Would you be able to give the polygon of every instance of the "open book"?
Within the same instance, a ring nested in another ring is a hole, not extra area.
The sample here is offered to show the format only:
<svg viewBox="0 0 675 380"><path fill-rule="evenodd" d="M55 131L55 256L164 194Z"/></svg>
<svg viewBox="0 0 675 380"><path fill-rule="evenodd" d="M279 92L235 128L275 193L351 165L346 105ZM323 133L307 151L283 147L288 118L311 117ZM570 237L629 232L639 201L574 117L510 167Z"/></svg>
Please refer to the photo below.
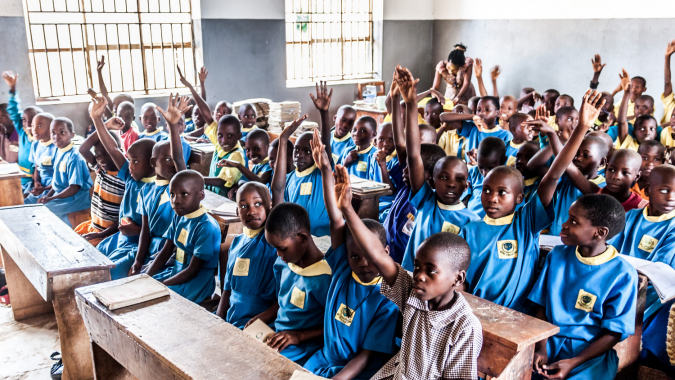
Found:
<svg viewBox="0 0 675 380"><path fill-rule="evenodd" d="M299 371L301 370L295 370L292 376L289 380L313 380L326 379L326 378L315 375L309 372Z"/></svg>
<svg viewBox="0 0 675 380"><path fill-rule="evenodd" d="M93 294L99 301L111 311L121 308L134 305L169 295L169 289L164 285L146 274L141 274L129 281L119 285L109 287L94 291Z"/></svg>
<svg viewBox="0 0 675 380"><path fill-rule="evenodd" d="M7 163L3 161L0 165L0 175L17 174L21 172L20 169L19 165L15 163Z"/></svg>
<svg viewBox="0 0 675 380"><path fill-rule="evenodd" d="M377 182L365 179L352 175L350 175L350 179L352 191L356 193L365 193L377 191L385 190L389 189L389 185L384 183Z"/></svg>
<svg viewBox="0 0 675 380"><path fill-rule="evenodd" d="M235 202L227 201L221 205L211 210L210 209L211 213L224 216L237 216L236 212L237 208L237 203Z"/></svg>
<svg viewBox="0 0 675 380"><path fill-rule="evenodd" d="M648 277L659 297L662 303L669 301L675 297L675 269L664 263L660 262L654 262L626 255L621 256L632 265L638 272L643 274Z"/></svg>
<svg viewBox="0 0 675 380"><path fill-rule="evenodd" d="M261 343L266 344L268 338L276 333L270 327L259 319L257 319L242 331L249 335Z"/></svg>

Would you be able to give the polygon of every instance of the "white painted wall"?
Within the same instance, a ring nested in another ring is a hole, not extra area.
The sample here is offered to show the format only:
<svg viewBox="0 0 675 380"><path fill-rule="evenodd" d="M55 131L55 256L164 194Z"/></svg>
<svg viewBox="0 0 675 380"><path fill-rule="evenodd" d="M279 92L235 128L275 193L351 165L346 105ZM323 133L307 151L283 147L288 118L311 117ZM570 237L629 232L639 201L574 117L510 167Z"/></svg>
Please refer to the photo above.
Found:
<svg viewBox="0 0 675 380"><path fill-rule="evenodd" d="M0 17L23 17L24 14L23 9L22 0L0 0Z"/></svg>

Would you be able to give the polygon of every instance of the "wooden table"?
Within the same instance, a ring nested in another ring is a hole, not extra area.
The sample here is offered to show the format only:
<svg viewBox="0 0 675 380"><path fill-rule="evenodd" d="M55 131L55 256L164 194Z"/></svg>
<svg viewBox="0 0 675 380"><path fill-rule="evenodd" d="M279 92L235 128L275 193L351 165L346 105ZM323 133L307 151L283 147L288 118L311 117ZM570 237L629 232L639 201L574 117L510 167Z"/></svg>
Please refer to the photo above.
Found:
<svg viewBox="0 0 675 380"><path fill-rule="evenodd" d="M362 218L369 218L375 220L379 220L379 197L382 196L391 195L392 193L390 189L383 189L385 190L374 191L366 193L359 193L353 192L352 204L358 215Z"/></svg>
<svg viewBox="0 0 675 380"><path fill-rule="evenodd" d="M24 205L24 200L21 179L27 175L20 171L18 173L6 174L0 174L0 207L20 205ZM7 161L0 160L0 165L10 165L18 167L18 165L5 162Z"/></svg>
<svg viewBox="0 0 675 380"><path fill-rule="evenodd" d="M371 116L377 121L378 125L384 122L385 117L389 113L385 110L381 110L373 108L369 108L354 106L354 108L356 111L356 115L357 119L363 116Z"/></svg>
<svg viewBox="0 0 675 380"><path fill-rule="evenodd" d="M483 346L477 363L480 376L489 379L509 380L524 379L529 380L531 376L535 343L559 333L559 328L549 323L488 301L470 294L463 292L464 296L480 321L483 329Z"/></svg>
<svg viewBox="0 0 675 380"><path fill-rule="evenodd" d="M226 203L234 204L234 202L225 197L222 196L208 190L205 190L205 197L201 204L209 210L209 214L218 222L221 228L222 239L224 240L227 234L239 234L243 232L243 226L238 216L223 215L216 212L211 211Z"/></svg>
<svg viewBox="0 0 675 380"><path fill-rule="evenodd" d="M96 379L134 379L147 380L182 379L271 379L288 380L299 366L271 349L257 342L220 318L171 291L170 296L113 311L109 311L92 296L92 291L130 281L134 277L75 289L78 305L91 339L91 348Z"/></svg>
<svg viewBox="0 0 675 380"><path fill-rule="evenodd" d="M55 312L59 331L64 368L63 379L77 380L93 378L93 371L88 336L82 319L76 308L74 288L110 280L110 269L115 265L85 240L71 229L43 205L26 205L0 208L0 244L12 306L12 311L16 321L48 313Z"/></svg>
<svg viewBox="0 0 675 380"><path fill-rule="evenodd" d="M215 146L210 143L190 143L192 149L191 154L187 163L190 169L195 170L199 172L205 177L209 177L210 166L215 150Z"/></svg>

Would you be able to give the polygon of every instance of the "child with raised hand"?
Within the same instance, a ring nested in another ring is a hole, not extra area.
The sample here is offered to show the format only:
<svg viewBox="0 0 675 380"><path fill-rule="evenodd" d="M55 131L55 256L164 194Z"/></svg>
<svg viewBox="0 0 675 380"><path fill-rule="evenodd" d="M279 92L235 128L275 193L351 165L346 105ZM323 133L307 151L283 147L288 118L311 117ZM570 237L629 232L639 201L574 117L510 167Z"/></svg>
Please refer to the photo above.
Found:
<svg viewBox="0 0 675 380"><path fill-rule="evenodd" d="M379 200L379 221L383 222L387 215L402 181L402 167L399 163L399 159L395 148L392 123L382 123L377 130L376 145L377 151L370 161L369 164L368 178L375 181L384 183L389 185L393 195L380 196Z"/></svg>
<svg viewBox="0 0 675 380"><path fill-rule="evenodd" d="M514 167L504 166L493 169L484 180L481 201L486 214L483 220L470 223L461 230L460 234L469 244L472 253L471 264L467 272L468 291L475 295L509 308L526 313L530 311L530 305L526 299L535 281L535 269L539 254L539 233L551 223L550 208L557 184L565 169L571 162L587 131L594 123L601 107L600 94L589 90L583 97L581 123L574 131L567 144L556 157L550 169L542 179L537 190L537 195L521 208L517 209L517 205L523 201L523 177Z"/></svg>
<svg viewBox="0 0 675 380"><path fill-rule="evenodd" d="M570 208L568 220L564 223L561 238L564 245L555 247L548 255L541 273L528 298L536 305L535 316L560 327L559 333L536 344L533 366L535 379L586 379L615 378L618 368L618 357L613 347L635 332L635 326L638 278L636 270L620 256L617 250L606 242L624 229L625 217L621 205L611 197L599 194L581 196Z"/></svg>
<svg viewBox="0 0 675 380"><path fill-rule="evenodd" d="M313 157L322 173L324 198L331 221L331 247L324 257L332 269L332 279L328 290L324 316L324 346L305 363L304 367L319 376L335 379L370 379L396 351L394 340L398 311L393 303L380 294L381 277L365 256L360 246L356 243L351 231L347 229L341 212L337 207L335 191L339 190L333 179L331 164L316 130L312 144ZM366 227L376 235L381 244L386 245L384 228L375 220L363 219ZM342 176L339 165L335 175Z"/></svg>
<svg viewBox="0 0 675 380"><path fill-rule="evenodd" d="M457 157L448 157L438 160L433 171L433 188L426 180L424 173L424 163L420 155L421 147L419 132L415 114L407 113L407 122L405 130L405 139L407 164L411 187L410 202L417 210L413 228L402 263L403 268L407 270L413 270L414 266L416 248L429 236L437 232L447 232L458 233L461 228L472 220L478 220L477 216L465 207L460 198L468 186L468 170L466 164ZM414 107L417 79L414 79L409 70L399 66L396 69L396 81L402 97L407 104L408 109Z"/></svg>
<svg viewBox="0 0 675 380"><path fill-rule="evenodd" d="M145 103L141 108L139 119L143 125L144 131L139 134L139 139L145 138L149 138L157 142L160 142L168 139L168 136L163 127L158 127L159 120L160 115L157 108L157 105L153 103Z"/></svg>
<svg viewBox="0 0 675 380"><path fill-rule="evenodd" d="M93 185L86 162L75 148L71 140L74 135L74 128L71 120L63 117L53 119L50 125L51 138L58 149L54 161L54 176L51 184L51 188L45 196L38 199L38 203L45 204L51 211L68 225L72 227L68 217L69 213L80 211L91 207L91 199L89 190Z"/></svg>
<svg viewBox="0 0 675 380"><path fill-rule="evenodd" d="M374 118L367 116L363 116L356 120L351 132L351 136L355 146L352 150L344 152L338 162L349 169L350 174L362 178L368 178L369 163L374 157L377 151L374 147L373 142L377 134L377 123Z"/></svg>
<svg viewBox="0 0 675 380"><path fill-rule="evenodd" d="M199 303L211 297L215 289L215 278L214 273L217 269L220 250L221 234L219 225L200 203L204 198L204 181L201 174L193 170L185 170L184 164L181 171L172 177L170 184L170 203L175 213L168 227L163 236L166 242L148 269L147 273L163 283L180 295L194 302ZM165 272L160 272L176 249L175 259L172 266Z"/></svg>
<svg viewBox="0 0 675 380"><path fill-rule="evenodd" d="M485 211L482 204L482 191L484 179L491 170L506 163L506 149L503 141L495 137L486 137L479 145L475 162L475 166L472 166L468 173L468 177L469 185L463 195L467 195L462 199L467 206L467 209L480 218L485 217Z"/></svg>
<svg viewBox="0 0 675 380"><path fill-rule="evenodd" d="M649 201L649 181L652 170L656 167L665 163L665 148L662 144L655 140L648 140L641 144L638 150L638 154L642 157L642 162L640 168L641 175L630 190L642 198Z"/></svg>
<svg viewBox="0 0 675 380"><path fill-rule="evenodd" d="M54 164L57 152L57 148L51 138L50 125L54 118L53 114L45 113L39 113L33 117L31 128L34 140L31 144L29 159L35 167L33 174L33 185L30 190L28 195L24 200L24 204L36 204L40 198L45 196L51 189L52 180L54 175Z"/></svg>
<svg viewBox="0 0 675 380"><path fill-rule="evenodd" d="M344 168L338 167L338 182L336 186L337 202L353 238L366 260L379 272L383 279L380 292L396 304L403 316L401 350L371 379L426 379L433 378L456 379L477 379L477 360L482 344L482 328L467 302L459 291L463 287L472 254L465 241L455 234L444 232L437 233L425 239L417 248L412 276L390 257L388 251L373 232L365 226L352 207L349 177Z"/></svg>
<svg viewBox="0 0 675 380"><path fill-rule="evenodd" d="M218 162L218 167L226 167L235 168L241 172L242 176L241 180L258 182L266 185L270 183L273 171L270 165L269 152L270 141L268 133L264 130L260 129L255 129L248 133L247 138L244 143L247 161L255 165L251 169L239 162L229 160L225 159ZM237 189L237 187L233 187L230 191Z"/></svg>
<svg viewBox="0 0 675 380"><path fill-rule="evenodd" d="M615 142L615 149L630 149L637 152L639 144L645 141L657 139L657 129L658 125L655 118L649 115L641 115L636 118L632 136L630 132L627 117L627 105L631 83L628 74L624 69L620 75L621 81L621 85L624 92L619 108L618 115L618 136Z"/></svg>
<svg viewBox="0 0 675 380"><path fill-rule="evenodd" d="M248 134L252 131L257 128L256 122L257 118L255 107L251 103L246 103L240 106L238 114L239 119L242 125L242 135L241 140L245 142Z"/></svg>
<svg viewBox="0 0 675 380"><path fill-rule="evenodd" d="M132 102L124 101L117 106L117 116L121 118L124 122L124 127L119 131L119 135L122 140L124 152L127 152L135 141L139 139L139 133L135 126L135 106Z"/></svg>
<svg viewBox="0 0 675 380"><path fill-rule="evenodd" d="M234 326L243 329L252 318L262 314L274 318L279 307L276 301L276 285L273 268L277 258L276 249L268 243L264 230L265 225L272 206L269 191L265 186L258 182L247 182L238 189L236 198L237 208L237 214L244 225L242 234L236 236L229 247L227 254L227 267L220 270L224 272L223 291L216 314Z"/></svg>
<svg viewBox="0 0 675 380"><path fill-rule="evenodd" d="M482 75L482 61L480 58L476 58L474 62L474 74L475 74L479 89L480 97L488 96L488 93L483 82ZM498 92L496 84L496 80L500 73L498 66L496 66L491 69L491 75L493 87L493 96L499 98Z"/></svg>
<svg viewBox="0 0 675 380"><path fill-rule="evenodd" d="M508 123L509 129L513 135L513 139L506 146L506 155L507 159L506 164L508 166L514 166L516 161L516 156L519 150L525 143L534 140L534 133L531 125L525 122L532 120L532 117L527 114L521 113L517 113L508 118Z"/></svg>

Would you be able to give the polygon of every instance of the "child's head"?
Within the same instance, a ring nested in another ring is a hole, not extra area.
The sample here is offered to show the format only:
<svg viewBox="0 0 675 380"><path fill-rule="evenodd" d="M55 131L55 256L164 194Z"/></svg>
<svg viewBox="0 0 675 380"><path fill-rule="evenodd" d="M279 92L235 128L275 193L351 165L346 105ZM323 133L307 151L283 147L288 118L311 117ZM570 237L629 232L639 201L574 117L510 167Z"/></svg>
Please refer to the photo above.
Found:
<svg viewBox="0 0 675 380"><path fill-rule="evenodd" d="M132 144L127 150L127 154L129 165L129 172L134 180L139 181L144 178L155 176L155 169L152 163L152 153L156 144L155 140L149 139L139 139Z"/></svg>
<svg viewBox="0 0 675 380"><path fill-rule="evenodd" d="M126 129L132 126L132 123L135 118L135 106L132 102L124 101L118 105L117 109L118 111L116 115L123 120L125 124L124 129Z"/></svg>
<svg viewBox="0 0 675 380"><path fill-rule="evenodd" d="M50 140L51 138L50 126L55 117L49 113L42 112L36 115L33 118L31 126L31 131L34 138L40 141L46 142Z"/></svg>
<svg viewBox="0 0 675 380"><path fill-rule="evenodd" d="M508 126L513 135L513 140L518 143L520 143L528 141L532 141L534 138L534 132L529 124L525 123L533 119L533 118L527 114L523 113L516 113L509 118L508 122Z"/></svg>
<svg viewBox="0 0 675 380"><path fill-rule="evenodd" d="M119 108L120 105L124 102L129 102L133 104L135 102L134 101L133 97L127 94L118 94L113 98L112 111L116 116L119 116L118 112Z"/></svg>
<svg viewBox="0 0 675 380"><path fill-rule="evenodd" d="M451 112L453 113L462 114L471 114L473 113L471 109L466 105L458 104L457 106L456 104Z"/></svg>
<svg viewBox="0 0 675 380"><path fill-rule="evenodd" d="M297 204L288 202L284 202L274 207L270 212L265 225L265 236L268 243L277 249L277 254L282 261L294 264L301 260L308 250L309 242L312 238L310 233L311 229L310 221L308 212L301 206Z"/></svg>
<svg viewBox="0 0 675 380"><path fill-rule="evenodd" d="M65 117L59 117L52 120L50 126L51 139L55 144L58 148L64 148L70 144L71 140L74 136L74 128L73 124L71 120Z"/></svg>
<svg viewBox="0 0 675 380"><path fill-rule="evenodd" d="M656 139L657 133L658 122L654 117L649 114L643 115L637 117L635 121L634 128L634 133L636 141L640 144L646 141Z"/></svg>
<svg viewBox="0 0 675 380"><path fill-rule="evenodd" d="M579 121L579 112L572 107L561 107L556 113L556 122L559 127L559 132L562 139L567 140L570 136L573 131L577 126Z"/></svg>
<svg viewBox="0 0 675 380"><path fill-rule="evenodd" d="M393 135L393 128L391 123L387 122L388 123L383 123L378 127L377 131L376 146L378 150L384 151L387 155L391 155L395 150Z"/></svg>
<svg viewBox="0 0 675 380"><path fill-rule="evenodd" d="M449 64L447 68L451 73L456 74L459 70L459 69L465 65L466 61L465 53L467 48L466 46L460 43L455 45L453 50L449 54L447 62Z"/></svg>
<svg viewBox="0 0 675 380"><path fill-rule="evenodd" d="M205 198L205 184L203 176L197 171L188 169L175 174L171 180L169 187L171 207L178 216L184 216L200 209L200 202Z"/></svg>
<svg viewBox="0 0 675 380"><path fill-rule="evenodd" d="M264 226L268 215L271 209L271 197L268 188L264 185L258 182L245 182L238 190L236 196L237 210L237 214L245 227L251 230L257 230Z"/></svg>
<svg viewBox="0 0 675 380"><path fill-rule="evenodd" d="M481 203L486 214L489 218L496 219L512 214L515 210L516 206L523 201L524 193L523 195L524 182L522 174L513 166L499 166L488 173L483 182L481 198Z"/></svg>
<svg viewBox="0 0 675 380"><path fill-rule="evenodd" d="M655 167L664 164L664 158L665 148L658 140L648 140L639 145L638 154L641 156L642 162L640 169L642 180L649 180L651 173Z"/></svg>
<svg viewBox="0 0 675 380"><path fill-rule="evenodd" d="M431 98L425 106L424 111L424 119L426 123L433 127L437 129L441 126L440 114L443 113L443 107L439 101L435 98Z"/></svg>
<svg viewBox="0 0 675 380"><path fill-rule="evenodd" d="M636 98L634 106L634 114L636 117L643 116L652 115L654 112L654 100L652 96L648 95L641 95Z"/></svg>
<svg viewBox="0 0 675 380"><path fill-rule="evenodd" d="M506 163L506 149L504 141L496 137L487 137L480 142L477 151L477 166L482 176L484 177L493 169Z"/></svg>
<svg viewBox="0 0 675 380"><path fill-rule="evenodd" d="M171 155L171 150L169 140L165 140L155 144L152 151L151 163L155 170L157 177L164 179L169 180L175 175L177 171Z"/></svg>
<svg viewBox="0 0 675 380"><path fill-rule="evenodd" d="M557 113L560 108L565 107L574 107L574 102L573 98L569 95L564 94L559 96L556 100L554 107L554 112L556 112Z"/></svg>
<svg viewBox="0 0 675 380"><path fill-rule="evenodd" d="M520 97L521 98L533 92L535 92L535 89L531 87L525 87L521 90ZM522 104L523 106L534 107L535 103L535 99L534 98L530 98Z"/></svg>
<svg viewBox="0 0 675 380"><path fill-rule="evenodd" d="M601 122L607 121L607 116L614 113L614 97L612 93L608 92L602 92L600 102L605 101L604 105L602 107L600 115L598 118Z"/></svg>
<svg viewBox="0 0 675 380"><path fill-rule="evenodd" d="M454 291L460 289L466 278L466 272L471 260L471 251L465 240L458 235L448 232L441 232L432 235L425 239L417 249L414 262L413 279L413 290L416 297L423 301L429 301L433 304L437 304L442 300L454 296Z"/></svg>
<svg viewBox="0 0 675 380"><path fill-rule="evenodd" d="M195 128L201 128L204 126L205 122L204 118L202 117L201 112L198 107L193 107L192 110L192 120L195 126Z"/></svg>
<svg viewBox="0 0 675 380"><path fill-rule="evenodd" d="M270 141L268 133L264 130L260 129L255 129L248 134L245 143L245 148L247 159L255 165L260 164L268 155Z"/></svg>
<svg viewBox="0 0 675 380"><path fill-rule="evenodd" d="M340 138L345 136L350 133L353 127L356 120L356 110L348 105L342 105L338 110L336 114L333 119L334 123L335 133L336 137Z"/></svg>
<svg viewBox="0 0 675 380"><path fill-rule="evenodd" d="M436 195L440 202L447 205L454 205L458 203L463 193L469 185L468 178L468 169L466 163L458 157L448 156L438 160L434 166L432 178L432 186L435 190Z"/></svg>
<svg viewBox="0 0 675 380"><path fill-rule="evenodd" d="M8 108L8 104L6 103L0 103L0 125L6 127L11 127L13 124L9 116L9 114L7 110Z"/></svg>
<svg viewBox="0 0 675 380"><path fill-rule="evenodd" d="M233 115L225 115L219 119L217 130L217 141L221 148L226 152L228 152L234 149L241 138L242 133L241 130L241 124L238 118Z"/></svg>
<svg viewBox="0 0 675 380"><path fill-rule="evenodd" d="M216 105L213 111L212 110L213 114L212 116L214 121L219 122L219 121L223 116L232 114L232 105L226 101L219 101Z"/></svg>
<svg viewBox="0 0 675 380"><path fill-rule="evenodd" d="M635 100L645 92L647 88L646 85L646 81L643 77L637 76L636 76L631 79L630 94L631 92L631 99Z"/></svg>
<svg viewBox="0 0 675 380"><path fill-rule="evenodd" d="M353 127L351 131L351 135L352 139L359 150L365 149L371 144L377 133L377 123L375 119L369 116L362 116L355 122Z"/></svg>
<svg viewBox="0 0 675 380"><path fill-rule="evenodd" d="M614 142L611 136L604 132L598 131L595 131L588 133L587 136L592 136L601 140L604 141L607 147L607 158L613 152L614 148Z"/></svg>
<svg viewBox="0 0 675 380"><path fill-rule="evenodd" d="M276 170L276 163L279 144L279 140L278 138L270 143L268 153L270 168L271 166L272 170ZM294 144L288 140L286 141L287 145L287 172L293 171L294 161L293 159L294 155Z"/></svg>
<svg viewBox="0 0 675 380"><path fill-rule="evenodd" d="M625 225L625 212L620 202L611 196L603 194L591 194L584 195L575 201L569 209L569 217L567 221L563 223L560 235L563 244L570 246L593 246L603 244L623 230Z"/></svg>
<svg viewBox="0 0 675 380"><path fill-rule="evenodd" d="M301 172L311 167L315 163L312 154L310 142L313 140L313 132L305 132L299 136L296 140L293 152L293 160L297 169Z"/></svg>
<svg viewBox="0 0 675 380"><path fill-rule="evenodd" d="M369 283L379 276L379 273L376 267L372 265L360 246L354 239L349 229L347 229L345 239L348 262L353 273L358 276L362 283ZM378 222L371 219L362 219L362 222L369 231L376 235L378 239L387 252L389 251L386 238L386 229Z"/></svg>
<svg viewBox="0 0 675 380"><path fill-rule="evenodd" d="M660 165L653 169L649 181L649 211L655 216L654 214L662 215L670 213L675 210L675 167L671 165Z"/></svg>
<svg viewBox="0 0 675 380"><path fill-rule="evenodd" d="M437 130L433 127L427 124L420 124L419 127L419 131L420 135L421 143L425 144L423 143L435 144L437 140Z"/></svg>
<svg viewBox="0 0 675 380"><path fill-rule="evenodd" d="M97 163L101 168L107 172L114 172L119 171L115 164L112 158L103 145L99 140L93 147L94 153L94 157ZM117 148L123 145L122 144L119 137L115 132L110 134L115 142Z"/></svg>
<svg viewBox="0 0 675 380"><path fill-rule="evenodd" d="M474 96L469 99L467 103L467 106L471 112L469 113L474 114L476 113L477 105L481 98L477 96Z"/></svg>
<svg viewBox="0 0 675 380"><path fill-rule="evenodd" d="M40 107L34 106L29 106L24 109L22 113L22 125L23 129L27 131L32 135L32 120L36 115L44 112Z"/></svg>
<svg viewBox="0 0 675 380"><path fill-rule="evenodd" d="M238 115L242 125L242 128L249 129L256 125L256 121L257 117L255 108L251 103L246 103L241 105L238 112Z"/></svg>
<svg viewBox="0 0 675 380"><path fill-rule="evenodd" d="M502 98L500 105L500 119L505 121L509 121L512 116L518 112L518 102L516 98L510 95L507 95Z"/></svg>
<svg viewBox="0 0 675 380"><path fill-rule="evenodd" d="M443 148L434 143L422 143L420 149L420 155L422 159L424 170L424 176L425 180L429 181L432 177L437 162L442 158L446 157L446 153ZM403 170L403 182L408 186L410 186L408 169L407 166Z"/></svg>
<svg viewBox="0 0 675 380"><path fill-rule="evenodd" d="M141 109L141 116L139 117L144 128L148 132L154 132L156 129L159 122L159 117L160 117L156 104L148 102L144 104Z"/></svg>
<svg viewBox="0 0 675 380"><path fill-rule="evenodd" d="M485 96L480 99L477 105L475 114L480 117L489 125L494 125L495 121L499 114L499 98L492 96Z"/></svg>
<svg viewBox="0 0 675 380"><path fill-rule="evenodd" d="M584 176L588 178L594 178L597 174L597 169L606 164L609 149L605 141L598 137L587 135L582 142L578 151L573 160L573 164L577 167Z"/></svg>
<svg viewBox="0 0 675 380"><path fill-rule="evenodd" d="M612 194L623 194L629 191L634 185L640 176L640 168L643 161L639 153L629 149L618 149L610 155L605 173L606 183L606 190Z"/></svg>
<svg viewBox="0 0 675 380"><path fill-rule="evenodd" d="M560 95L560 94L557 90L553 89L548 89L550 90L545 91L542 96L542 101L546 108L546 110L550 112L550 114L555 114L555 104L557 99Z"/></svg>
<svg viewBox="0 0 675 380"><path fill-rule="evenodd" d="M524 178L529 179L535 176L526 168L529 161L540 149L539 143L532 141L528 141L521 146L516 154L516 159L515 166L518 171L522 174Z"/></svg>

